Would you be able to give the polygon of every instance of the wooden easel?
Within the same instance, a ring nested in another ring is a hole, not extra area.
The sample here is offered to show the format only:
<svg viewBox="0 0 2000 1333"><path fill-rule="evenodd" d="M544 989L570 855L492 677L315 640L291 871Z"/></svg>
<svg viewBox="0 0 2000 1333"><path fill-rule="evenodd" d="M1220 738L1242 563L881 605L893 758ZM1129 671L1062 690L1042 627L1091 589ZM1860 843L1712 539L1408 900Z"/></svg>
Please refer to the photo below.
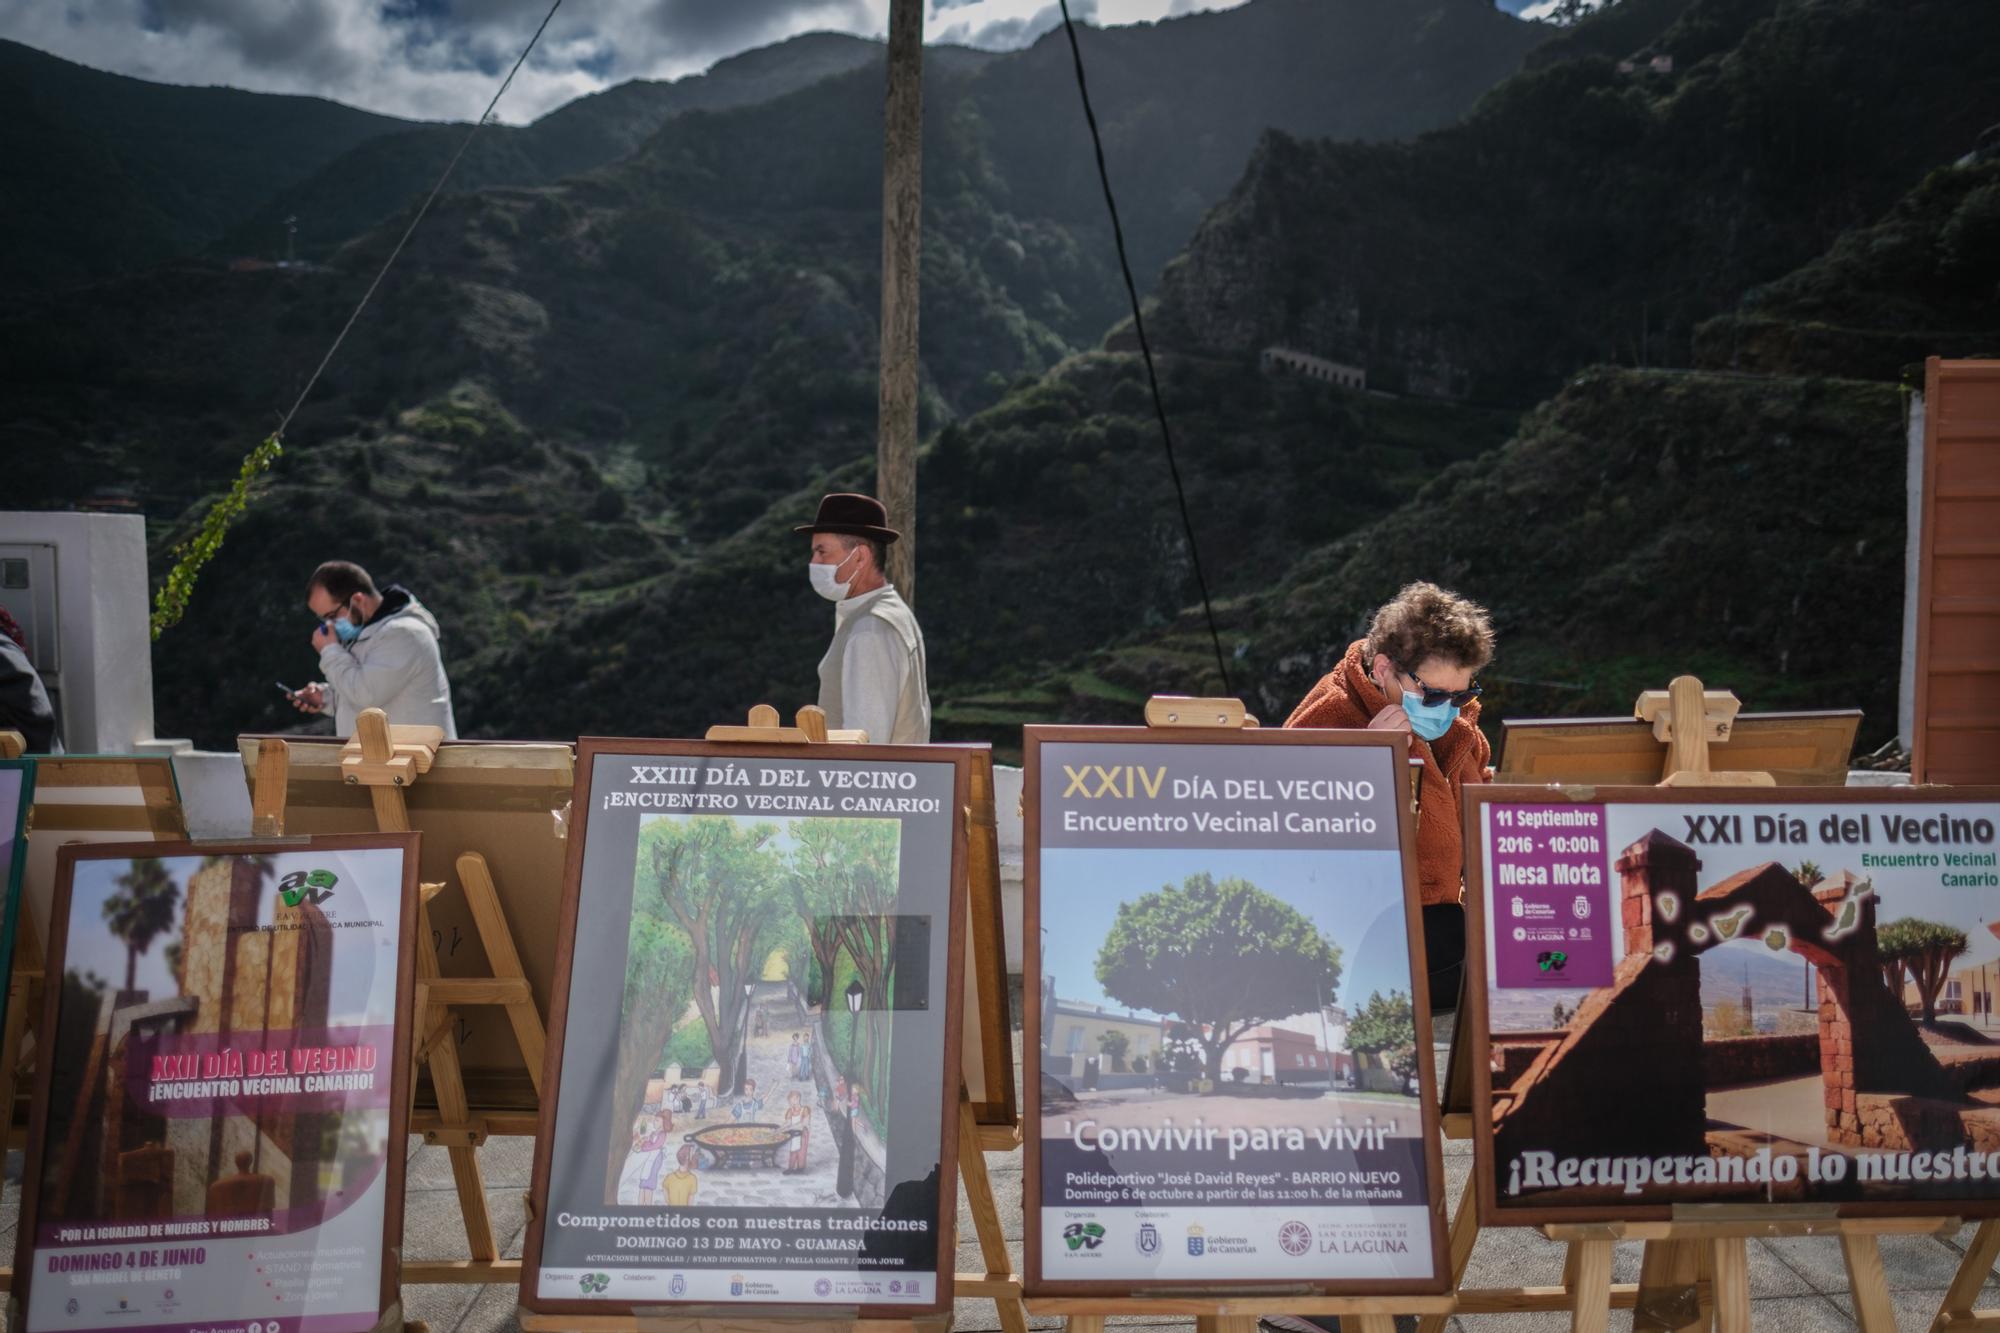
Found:
<svg viewBox="0 0 2000 1333"><path fill-rule="evenodd" d="M2000 1256L2000 1219L1989 1218L1980 1224L1931 1327L1933 1333L1957 1333L1961 1330L1979 1330L1990 1333L2000 1329L2000 1309L1974 1309L1980 1292Z"/></svg>
<svg viewBox="0 0 2000 1333"><path fill-rule="evenodd" d="M1452 1224L1449 1247L1457 1314L1570 1311L1573 1333L1604 1333L1611 1308L1633 1308L1635 1333L1689 1333L1712 1326L1720 1333L1750 1333L1747 1241L1754 1237L1839 1235L1861 1333L1895 1333L1896 1325L1878 1242L1880 1235L1947 1235L1963 1224L1956 1218L1842 1219L1820 1206L1714 1205L1675 1210L1685 1214L1667 1222L1551 1225L1539 1228L1546 1237L1569 1246L1560 1286L1464 1289L1462 1283L1479 1230L1474 1174L1467 1182ZM1774 786L1770 773L1712 771L1708 744L1727 740L1740 704L1728 691L1708 691L1697 677L1682 675L1664 691L1642 692L1633 709L1668 746L1660 786L1713 788ZM1639 1283L1611 1283L1613 1248L1619 1239L1645 1242ZM1471 1115L1455 1114L1443 1118L1446 1137L1471 1138ZM1963 1300L1968 1307L1981 1285L1983 1269L1975 1273ZM1424 1319L1418 1333L1442 1333L1442 1317ZM1995 1234L1985 1265L2000 1248L2000 1234ZM1964 1268L1952 1294L1966 1284Z"/></svg>
<svg viewBox="0 0 2000 1333"><path fill-rule="evenodd" d="M1027 1333L1019 1276L1014 1273L983 1152L990 1148L1000 1151L1020 1143L1018 1128L979 1125L960 1075L957 1167L987 1269L984 1274L954 1274L956 1297L993 1299L1004 1333ZM764 1310L753 1315L731 1314L725 1306L711 1313L676 1317L622 1315L544 1315L524 1310L517 1315L523 1333L635 1333L643 1327L646 1333L759 1333L780 1326L788 1333L943 1333L950 1325L950 1314L893 1319L844 1318L824 1309L809 1306L790 1318ZM824 711L814 704L799 709L792 727L783 726L776 708L761 704L750 709L746 725L718 724L707 729L705 740L753 744L866 744L866 732L828 729Z"/></svg>
<svg viewBox="0 0 2000 1333"><path fill-rule="evenodd" d="M405 1283L519 1284L521 1261L500 1258L476 1150L492 1134L533 1135L538 1132L538 1111L472 1114L452 1030L455 1006L498 1005L505 1008L538 1097L541 1089L545 1032L484 856L467 851L456 862L459 879L491 969L485 977L443 977L435 951L424 945L431 937L429 903L446 885L423 883L419 907L411 1086L414 1099L416 1068L428 1064L437 1110L411 1110L410 1129L448 1150L471 1257L465 1260L405 1261L400 1279ZM405 792L431 769L444 733L437 727L390 726L383 711L369 708L357 717L355 737L343 748L341 765L344 782L368 788L378 829L385 832L411 831ZM283 741L268 741L258 751L253 808L253 833L259 837L282 837L290 753Z"/></svg>
<svg viewBox="0 0 2000 1333"><path fill-rule="evenodd" d="M1129 1315L1157 1315L1193 1317L1198 1333L1256 1333L1260 1317L1271 1315L1337 1316L1359 1333L1393 1333L1396 1315L1421 1315L1442 1325L1453 1309L1452 1296L1289 1296L1261 1293L1241 1295L1180 1293L1154 1296L1089 1296L1035 1297L1026 1303L1030 1314L1063 1316L1069 1333L1103 1333L1109 1317ZM1158 695L1148 699L1144 712L1147 727L1159 729L1232 730L1256 729L1260 724L1240 699Z"/></svg>

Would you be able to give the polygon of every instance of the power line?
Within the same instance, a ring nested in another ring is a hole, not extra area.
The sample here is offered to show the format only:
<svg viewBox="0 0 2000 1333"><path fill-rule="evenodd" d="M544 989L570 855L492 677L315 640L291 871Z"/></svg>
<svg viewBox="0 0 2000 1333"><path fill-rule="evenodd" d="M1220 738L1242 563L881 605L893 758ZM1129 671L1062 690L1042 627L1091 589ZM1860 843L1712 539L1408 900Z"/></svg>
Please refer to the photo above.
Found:
<svg viewBox="0 0 2000 1333"><path fill-rule="evenodd" d="M1225 694L1233 693L1175 451L1155 364L1144 326L1143 317L1105 159L1101 137L1088 92L1085 70L1067 0L1059 0L1063 21L1072 54L1078 90L1094 146L1097 169L1113 232L1118 258L1148 379L1152 398L1202 604Z"/></svg>
<svg viewBox="0 0 2000 1333"><path fill-rule="evenodd" d="M285 431L413 234L452 175L473 139L487 123L521 67L539 41L563 1L553 0L551 7L479 118L469 129L452 157L397 242L274 433L274 438L282 440Z"/></svg>

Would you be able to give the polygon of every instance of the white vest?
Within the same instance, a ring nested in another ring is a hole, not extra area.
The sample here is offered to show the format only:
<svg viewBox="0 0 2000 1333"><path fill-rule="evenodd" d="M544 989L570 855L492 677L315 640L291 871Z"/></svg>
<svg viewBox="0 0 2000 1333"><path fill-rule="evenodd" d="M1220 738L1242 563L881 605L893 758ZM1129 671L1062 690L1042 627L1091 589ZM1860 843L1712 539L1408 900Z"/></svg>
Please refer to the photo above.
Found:
<svg viewBox="0 0 2000 1333"><path fill-rule="evenodd" d="M836 603L836 629L829 648L819 665L819 703L827 716L829 729L868 727L870 744L924 744L930 741L930 717L924 644L915 615L891 585L874 592ZM843 679L847 646L859 628L868 621L888 628L902 648L905 668L900 685L890 679ZM893 717L888 735L876 735L879 725L868 725L868 718Z"/></svg>

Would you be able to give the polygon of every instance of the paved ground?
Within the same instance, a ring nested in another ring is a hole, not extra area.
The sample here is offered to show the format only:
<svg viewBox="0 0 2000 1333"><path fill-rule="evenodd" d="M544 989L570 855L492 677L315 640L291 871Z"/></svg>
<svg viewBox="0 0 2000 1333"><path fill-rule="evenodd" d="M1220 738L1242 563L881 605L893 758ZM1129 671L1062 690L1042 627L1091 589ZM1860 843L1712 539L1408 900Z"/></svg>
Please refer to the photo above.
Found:
<svg viewBox="0 0 2000 1333"><path fill-rule="evenodd" d="M1803 1078L1774 1080L1709 1090L1705 1104L1708 1118L1767 1133L1800 1144L1827 1146L1824 1100L1826 1086L1817 1073Z"/></svg>
<svg viewBox="0 0 2000 1333"><path fill-rule="evenodd" d="M1854 1333L1856 1327L1838 1242L1830 1237L1750 1242L1749 1266L1754 1326L1759 1333ZM405 1255L412 1259L462 1258L467 1254L446 1152L410 1141ZM1887 1238L1881 1244L1901 1331L1915 1333L1928 1329L1972 1232L1949 1238ZM411 1286L404 1291L408 1317L427 1321L433 1333L507 1333L517 1329L514 1288ZM1467 1280L1476 1287L1560 1282L1564 1250L1529 1230L1483 1232ZM504 1237L504 1254L519 1257L532 1152L530 1139L492 1139L480 1153L496 1235ZM1019 1268L1023 1227L1021 1153L987 1154L1013 1262ZM1558 1314L1454 1317L1450 1333L1563 1333L1568 1318ZM12 1256L20 1167L18 1151L7 1162L8 1182L0 1203L0 1246ZM1445 1152L1448 1197L1455 1203L1471 1164L1471 1144L1447 1141ZM956 1313L957 1329L984 1331L999 1327L990 1301L960 1301ZM969 1217L961 1209L958 1271L972 1272L984 1269ZM1638 1274L1639 1246L1620 1246L1613 1277L1630 1282ZM1116 1321L1128 1327L1192 1330L1191 1319L1138 1319ZM2000 1307L2000 1281L1990 1281L1981 1298L1982 1307ZM1611 1333L1630 1333L1630 1314L1613 1311ZM1059 1328L1057 1320L1039 1319L1034 1328Z"/></svg>

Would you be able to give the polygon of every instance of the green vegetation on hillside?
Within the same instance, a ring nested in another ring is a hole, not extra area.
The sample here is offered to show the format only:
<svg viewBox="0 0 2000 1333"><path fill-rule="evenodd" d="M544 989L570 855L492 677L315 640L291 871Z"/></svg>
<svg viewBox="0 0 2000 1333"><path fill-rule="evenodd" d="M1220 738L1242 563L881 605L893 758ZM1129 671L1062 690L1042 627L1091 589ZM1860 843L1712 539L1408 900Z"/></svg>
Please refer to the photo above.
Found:
<svg viewBox="0 0 2000 1333"><path fill-rule="evenodd" d="M1612 59L1588 53L1528 71L1496 87L1462 124L1398 145L1355 145L1267 135L1239 185L1162 279L1157 331L1168 346L1238 355L1275 342L1364 367L1381 388L1480 401L1529 403L1590 362L1688 366L1695 324L1728 309L1749 286L1778 278L1824 251L1844 229L1873 221L1932 168L1961 154L2000 113L2000 64L1972 53L2000 50L2000 6L1949 0L1694 0L1637 53L1677 54L1671 73L1620 72ZM1622 4L1603 23L1625 23Z"/></svg>

